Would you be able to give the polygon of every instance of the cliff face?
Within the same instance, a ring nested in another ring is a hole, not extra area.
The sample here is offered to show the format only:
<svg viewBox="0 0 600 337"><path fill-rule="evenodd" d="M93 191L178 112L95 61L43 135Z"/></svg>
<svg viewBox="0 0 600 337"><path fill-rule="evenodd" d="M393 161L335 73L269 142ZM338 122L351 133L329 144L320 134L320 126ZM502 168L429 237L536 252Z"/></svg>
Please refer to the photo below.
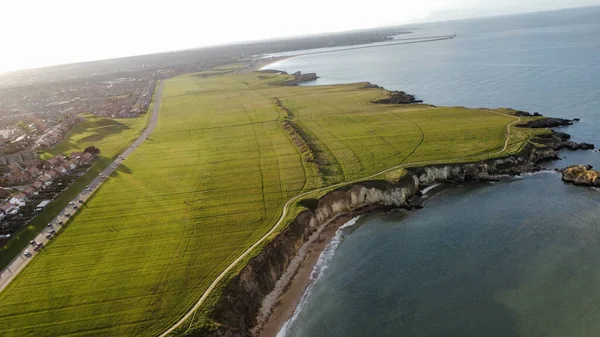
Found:
<svg viewBox="0 0 600 337"><path fill-rule="evenodd" d="M293 77L295 78L287 81L276 83L277 85L288 86L297 86L299 83L306 82L315 80L319 77L314 73L309 73L303 74L299 71L291 75L295 76Z"/></svg>
<svg viewBox="0 0 600 337"><path fill-rule="evenodd" d="M211 336L252 336L251 330L257 325L257 317L263 304L263 300L273 289L299 248L320 226L342 214L380 207L399 207L412 208L408 201L417 194L420 186L441 182L460 182L472 180L495 180L497 175L509 175L527 171L536 170L538 161L557 158L557 153L548 147L538 147L528 144L519 155L473 163L444 165L434 165L411 170L397 182L379 181L367 181L336 189L320 198L314 211L307 210L300 213L278 236L265 246L261 253L254 257L226 287L222 297L212 313L212 318L222 326Z"/></svg>

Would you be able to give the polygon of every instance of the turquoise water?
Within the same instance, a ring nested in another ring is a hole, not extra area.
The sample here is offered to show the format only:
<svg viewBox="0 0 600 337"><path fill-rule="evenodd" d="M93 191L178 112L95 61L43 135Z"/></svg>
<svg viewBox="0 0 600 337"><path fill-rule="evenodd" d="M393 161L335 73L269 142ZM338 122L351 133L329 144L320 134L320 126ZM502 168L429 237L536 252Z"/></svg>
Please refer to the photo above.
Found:
<svg viewBox="0 0 600 337"><path fill-rule="evenodd" d="M279 335L287 336L596 336L600 330L600 191L563 184L558 173L541 173L499 182L448 186L430 196L423 209L409 214L373 214L363 217L353 226L347 228L320 267L317 280L311 285L293 319ZM576 140L600 144L600 7L418 26L420 34L458 34L453 40L302 56L286 60L270 67L290 71L317 72L320 77L316 84L369 81L391 89L404 90L431 104L479 107L512 107L554 116L581 118L581 122L565 129ZM560 153L565 159L546 165L551 168L586 162L600 167L600 154L589 151Z"/></svg>

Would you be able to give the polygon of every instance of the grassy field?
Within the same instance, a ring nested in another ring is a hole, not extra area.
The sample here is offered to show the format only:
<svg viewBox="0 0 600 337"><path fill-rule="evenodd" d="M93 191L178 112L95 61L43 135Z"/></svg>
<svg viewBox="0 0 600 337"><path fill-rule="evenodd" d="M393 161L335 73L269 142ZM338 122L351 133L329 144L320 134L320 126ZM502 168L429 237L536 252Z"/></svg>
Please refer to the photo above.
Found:
<svg viewBox="0 0 600 337"><path fill-rule="evenodd" d="M284 203L301 192L374 174L396 165L434 160L475 160L498 155L504 144L507 125L515 119L489 110L472 110L461 108L436 108L425 105L388 106L369 104L371 100L386 93L380 89L363 89L364 84L317 87L279 87L265 84L283 78L272 75L249 73L236 75L210 76L184 75L166 81L158 125L152 135L124 163L88 203L65 231L40 254L0 296L0 313L3 335L154 336L169 327L191 307L216 276L239 255L270 229L280 215ZM306 157L282 122L292 120L310 140L312 149L322 160L320 165L302 159ZM515 152L528 137L527 133L514 133L509 149ZM292 118L275 105L276 98L293 112ZM81 129L77 134L80 140L94 136ZM196 319L204 325L205 317L199 314Z"/></svg>
<svg viewBox="0 0 600 337"><path fill-rule="evenodd" d="M117 119L111 120L87 114L85 122L75 125L67 137L47 152L43 154L42 158L46 159L59 154L67 154L74 151L81 151L92 144L101 150L101 156L83 176L78 178L73 184L59 195L22 230L14 235L10 241L0 247L0 268L7 266L34 237L87 185L111 162L113 157L124 150L128 144L132 142L145 127L147 119L146 117L131 119Z"/></svg>

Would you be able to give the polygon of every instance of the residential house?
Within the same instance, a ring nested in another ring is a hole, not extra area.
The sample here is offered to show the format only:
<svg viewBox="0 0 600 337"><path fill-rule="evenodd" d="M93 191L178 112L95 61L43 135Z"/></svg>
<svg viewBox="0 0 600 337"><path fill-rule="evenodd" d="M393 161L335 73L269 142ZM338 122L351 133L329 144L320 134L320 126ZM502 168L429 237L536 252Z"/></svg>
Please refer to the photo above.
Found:
<svg viewBox="0 0 600 337"><path fill-rule="evenodd" d="M53 168L61 162L61 159L57 156L56 156L47 160L45 165L44 166L44 167L49 168Z"/></svg>
<svg viewBox="0 0 600 337"><path fill-rule="evenodd" d="M29 151L23 151L20 153L22 157L23 161L32 160L34 160L38 158L38 157L35 151L31 151L31 150Z"/></svg>
<svg viewBox="0 0 600 337"><path fill-rule="evenodd" d="M26 196L30 197L37 193L35 188L31 186L28 186L23 192Z"/></svg>
<svg viewBox="0 0 600 337"><path fill-rule="evenodd" d="M41 181L41 180L37 180L35 181L30 185L33 187L37 190L39 190L43 188L44 186L44 182Z"/></svg>
<svg viewBox="0 0 600 337"><path fill-rule="evenodd" d="M18 163L12 163L8 165L8 167L10 170L11 174L12 174L23 171L22 170Z"/></svg>
<svg viewBox="0 0 600 337"><path fill-rule="evenodd" d="M28 168L36 167L36 168L41 166L42 162L39 158L34 158L36 159L30 159L26 160L21 164Z"/></svg>
<svg viewBox="0 0 600 337"><path fill-rule="evenodd" d="M89 153L85 152L81 158L82 164L88 164L92 163L93 159L93 155Z"/></svg>
<svg viewBox="0 0 600 337"><path fill-rule="evenodd" d="M45 174L40 177L40 181L42 182L44 186L49 186L52 182L53 180L49 175Z"/></svg>
<svg viewBox="0 0 600 337"><path fill-rule="evenodd" d="M4 202L4 203L0 205L0 210L2 213L7 214L11 212L15 207L14 205L9 202Z"/></svg>
<svg viewBox="0 0 600 337"><path fill-rule="evenodd" d="M30 176L34 177L38 177L42 172L41 170L35 167L32 167L26 170L26 171Z"/></svg>
<svg viewBox="0 0 600 337"><path fill-rule="evenodd" d="M69 171L64 167L64 165L62 162L61 164L56 166L54 169L56 171L61 174L65 174Z"/></svg>
<svg viewBox="0 0 600 337"><path fill-rule="evenodd" d="M24 206L26 201L27 201L27 197L25 193L21 192L18 193L11 198L9 202L14 205L20 206Z"/></svg>
<svg viewBox="0 0 600 337"><path fill-rule="evenodd" d="M25 182L30 178L29 175L19 171L20 172L14 172L9 175L6 179L7 183L10 185L17 185L21 184Z"/></svg>
<svg viewBox="0 0 600 337"><path fill-rule="evenodd" d="M72 159L75 158L83 156L84 152L71 152L70 156Z"/></svg>
<svg viewBox="0 0 600 337"><path fill-rule="evenodd" d="M14 163L18 163L23 161L21 154L22 153L14 153L16 154L7 155L5 156L8 164Z"/></svg>
<svg viewBox="0 0 600 337"><path fill-rule="evenodd" d="M53 180L59 177L60 174L55 170L49 170L44 174L49 177L50 177L51 180Z"/></svg>
<svg viewBox="0 0 600 337"><path fill-rule="evenodd" d="M68 160L66 163L68 166L70 170L72 170L76 168L77 168L77 163L72 160Z"/></svg>
<svg viewBox="0 0 600 337"><path fill-rule="evenodd" d="M70 155L71 160L77 163L77 164L81 164L81 162L83 158L84 152L72 152Z"/></svg>

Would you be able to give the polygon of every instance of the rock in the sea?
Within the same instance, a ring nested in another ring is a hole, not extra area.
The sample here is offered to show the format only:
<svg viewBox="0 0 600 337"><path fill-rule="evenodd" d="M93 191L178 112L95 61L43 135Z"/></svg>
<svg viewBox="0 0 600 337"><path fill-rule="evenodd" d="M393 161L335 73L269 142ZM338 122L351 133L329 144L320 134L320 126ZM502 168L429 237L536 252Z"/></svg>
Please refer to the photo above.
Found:
<svg viewBox="0 0 600 337"><path fill-rule="evenodd" d="M548 128L561 126L568 125L572 125L573 123L570 119L556 118L551 118L547 117L549 118L544 118L531 121L524 123L517 124L517 127L530 128Z"/></svg>
<svg viewBox="0 0 600 337"><path fill-rule="evenodd" d="M582 143L578 143L569 140L571 136L565 133L556 131L552 131L551 133L541 134L531 140L536 143L545 145L554 150L560 150L564 149L575 150L580 150L578 149L587 150L593 149L596 147L592 144L583 142Z"/></svg>
<svg viewBox="0 0 600 337"><path fill-rule="evenodd" d="M576 185L588 186L592 186L596 187L600 186L600 173L593 169L591 165L572 165L562 170L562 180Z"/></svg>
<svg viewBox="0 0 600 337"><path fill-rule="evenodd" d="M594 144L593 144L582 142L583 143L579 143L579 149L586 150L593 150L595 148Z"/></svg>
<svg viewBox="0 0 600 337"><path fill-rule="evenodd" d="M533 116L537 117L544 116L538 112L535 112L532 114L526 111L520 110L514 110L514 113L512 113L516 116L527 117L533 117Z"/></svg>

